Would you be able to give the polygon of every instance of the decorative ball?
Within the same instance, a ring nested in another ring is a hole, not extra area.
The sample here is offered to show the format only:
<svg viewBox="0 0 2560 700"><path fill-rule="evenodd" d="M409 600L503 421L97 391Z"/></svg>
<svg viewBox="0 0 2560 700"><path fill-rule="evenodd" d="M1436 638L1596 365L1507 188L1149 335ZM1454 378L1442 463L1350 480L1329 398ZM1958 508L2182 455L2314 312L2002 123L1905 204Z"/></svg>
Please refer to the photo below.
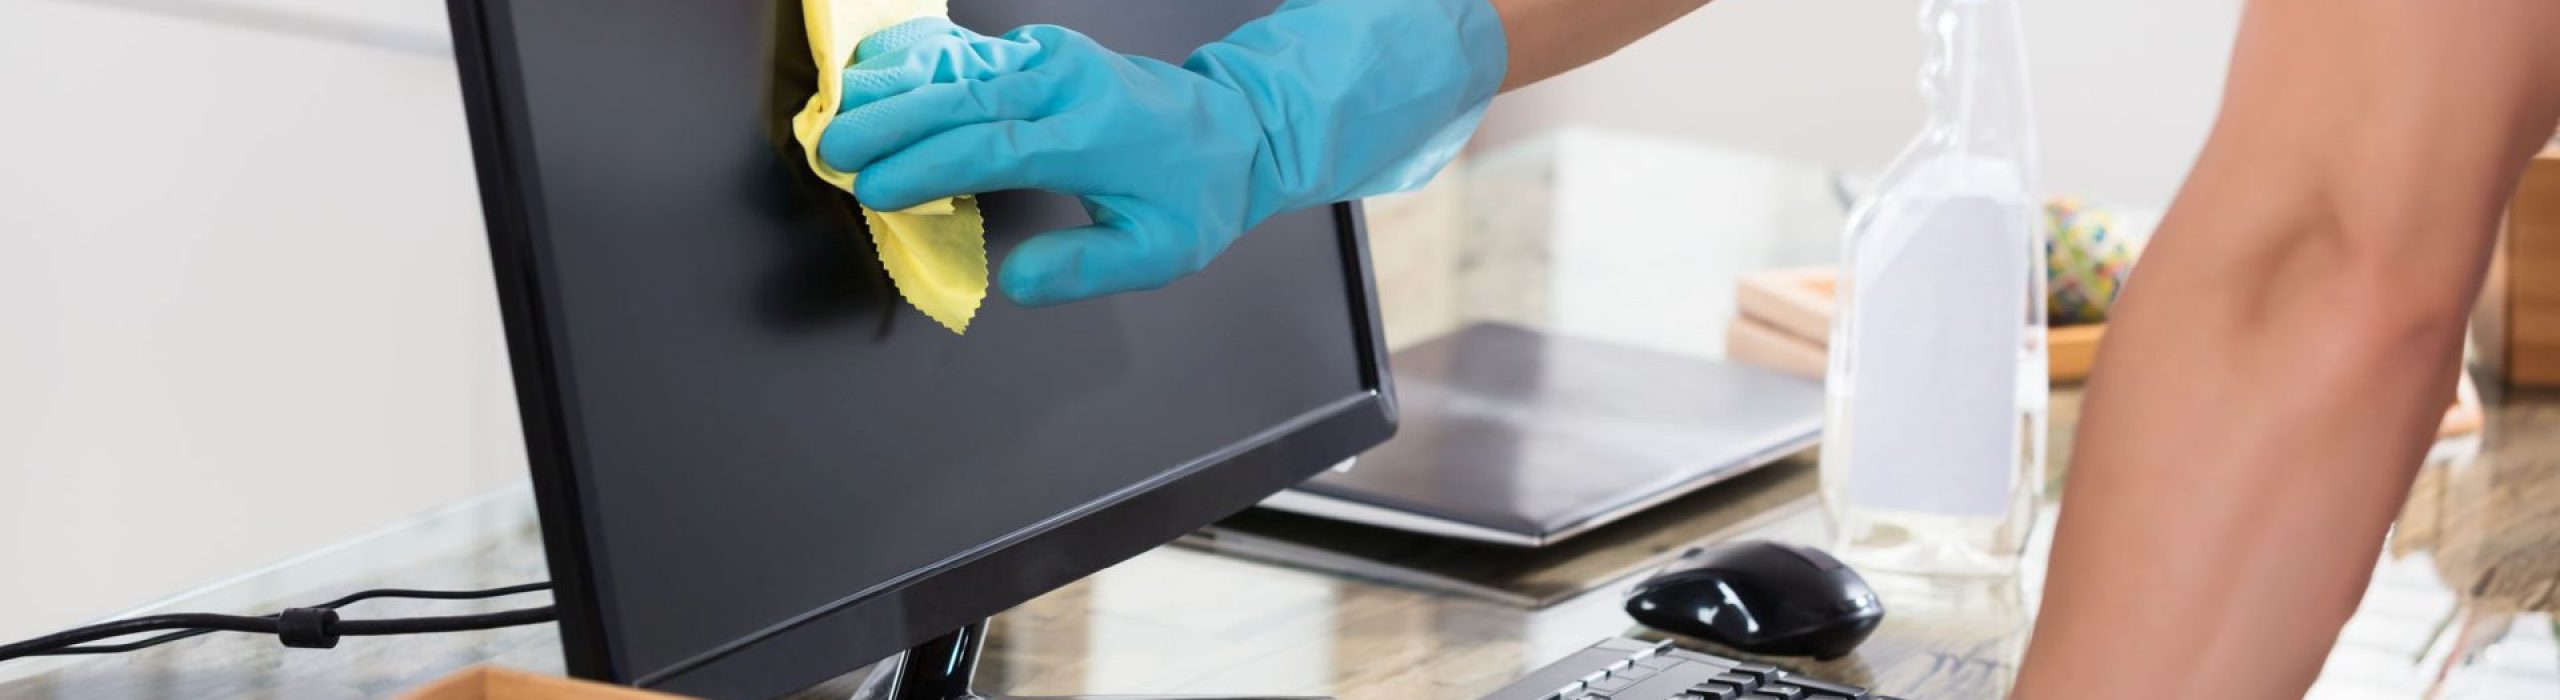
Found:
<svg viewBox="0 0 2560 700"><path fill-rule="evenodd" d="M2070 196L2058 196L2049 201L2045 209L2048 284L2048 318L2052 325L2072 325L2105 322L2109 307L2117 297L2134 264L2138 250L2132 235L2125 231L2112 213Z"/></svg>

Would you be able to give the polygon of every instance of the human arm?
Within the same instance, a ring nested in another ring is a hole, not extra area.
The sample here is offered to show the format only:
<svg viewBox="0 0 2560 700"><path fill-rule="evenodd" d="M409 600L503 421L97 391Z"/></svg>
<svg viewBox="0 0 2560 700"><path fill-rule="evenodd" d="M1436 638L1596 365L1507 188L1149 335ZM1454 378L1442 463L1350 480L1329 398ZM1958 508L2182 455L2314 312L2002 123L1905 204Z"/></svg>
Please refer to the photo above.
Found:
<svg viewBox="0 0 2560 700"><path fill-rule="evenodd" d="M1707 0L1492 0L1508 37L1509 71L1501 88L1506 91L1538 82L1605 57L1648 34L1708 4Z"/></svg>
<svg viewBox="0 0 2560 700"><path fill-rule="evenodd" d="M2015 697L2027 700L2130 697L2262 698L2302 696L2362 595L2376 556L2453 388L2467 310L2476 295L2501 208L2526 160L2560 120L2560 4L2541 0L2255 0L2245 10L2221 116L2203 153L2117 308L2087 396L2040 617Z"/></svg>

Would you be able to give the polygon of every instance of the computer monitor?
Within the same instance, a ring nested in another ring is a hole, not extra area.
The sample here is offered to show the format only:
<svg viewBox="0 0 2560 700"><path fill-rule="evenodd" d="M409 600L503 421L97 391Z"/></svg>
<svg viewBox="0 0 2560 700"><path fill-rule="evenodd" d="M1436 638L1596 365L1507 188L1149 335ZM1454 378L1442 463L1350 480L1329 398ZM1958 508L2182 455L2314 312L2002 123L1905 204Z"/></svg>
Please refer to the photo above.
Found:
<svg viewBox="0 0 2560 700"><path fill-rule="evenodd" d="M449 6L527 447L558 599L567 666L574 675L716 698L766 698L820 682L963 628L1244 508L1389 436L1394 417L1358 208L1348 204L1277 216L1202 271L1162 290L1031 310L992 295L964 336L939 327L904 303L887 280L849 197L816 181L781 126L814 86L795 0L451 0ZM956 22L991 33L1034 22L1073 26L1120 50L1173 61L1276 7L1275 0L983 0L952 3ZM992 259L1033 233L1088 223L1071 198L1010 191L983 196Z"/></svg>

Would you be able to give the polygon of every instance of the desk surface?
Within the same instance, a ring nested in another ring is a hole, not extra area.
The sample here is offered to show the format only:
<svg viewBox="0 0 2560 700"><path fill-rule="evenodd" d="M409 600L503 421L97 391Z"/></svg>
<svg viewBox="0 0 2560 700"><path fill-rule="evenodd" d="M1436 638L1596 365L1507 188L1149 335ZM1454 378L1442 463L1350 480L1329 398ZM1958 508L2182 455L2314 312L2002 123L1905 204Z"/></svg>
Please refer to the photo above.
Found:
<svg viewBox="0 0 2560 700"><path fill-rule="evenodd" d="M1168 546L1041 598L997 618L984 679L989 686L1022 693L1150 692L1328 694L1354 700L1469 699L1599 638L1636 631L1616 608L1623 581L1536 611L1473 597L1358 581ZM2416 697L2448 659L2472 658L2449 675L2447 697L2549 697L2560 685L2560 658L2551 615L2560 597L2560 397L2493 399L2487 437L2443 451L2422 477L2361 612L2348 628L2314 697ZM336 651L285 650L266 639L221 634L127 656L0 666L0 700L127 698L351 698L384 696L468 664L487 662L552 673L561 669L555 629L537 628L389 640L352 638ZM356 543L165 604L171 610L261 610L375 586L484 587L540 579L544 572L528 494L512 490ZM1891 615L1875 639L1848 659L1796 667L1918 698L1994 698L2006 687L2024 640L2041 565L2041 542L2023 577L1963 588L1878 578ZM1589 567L1623 567L1625 557L1676 548L1666 537L1818 539L1822 530L1810 459L1799 458L1670 506L1665 514L1600 534L1614 544L1592 550ZM475 611L539 602L537 597L499 603L367 603L374 616ZM2077 396L2058 394L2056 425L2068 426ZM806 695L841 697L850 677Z"/></svg>
<svg viewBox="0 0 2560 700"><path fill-rule="evenodd" d="M1387 290L1391 339L1417 340L1467 319L1490 319L1703 356L1718 355L1734 277L1747 270L1828 260L1841 222L1828 173L1818 167L1691 145L1573 134L1479 160L1465 210L1448 203L1449 185L1371 207L1382 277L1404 281ZM1324 693L1352 700L1468 700L1601 638L1635 631L1616 607L1624 579L1535 610L1478 597L1352 580L1168 546L1031 602L996 620L985 685L1016 693ZM2560 608L2560 396L2492 398L2485 438L2444 445L2420 479L2360 613L2347 627L2313 698L2417 698L2450 662L2446 698L2560 697L2560 650L2551 612ZM285 650L266 639L221 634L122 657L0 664L0 700L352 698L385 696L474 662L559 672L556 630L543 627L392 640L354 638L332 651ZM432 515L382 534L162 603L155 610L262 612L372 587L485 588L546 578L530 497L519 489ZM1915 698L1995 698L2013 675L2043 570L2040 539L2020 579L1956 588L1877 578L1891 614L1875 639L1853 656L1829 664L1789 665ZM1811 459L1799 457L1568 543L1573 555L1529 571L1492 553L1457 546L1414 557L1490 559L1480 568L1541 592L1626 570L1688 543L1748 537L1817 541L1823 536ZM541 602L539 597L487 603L367 602L350 613L383 616L476 612ZM2066 456L2078 396L2065 390L2053 401L2054 457ZM842 680L808 697L842 697Z"/></svg>

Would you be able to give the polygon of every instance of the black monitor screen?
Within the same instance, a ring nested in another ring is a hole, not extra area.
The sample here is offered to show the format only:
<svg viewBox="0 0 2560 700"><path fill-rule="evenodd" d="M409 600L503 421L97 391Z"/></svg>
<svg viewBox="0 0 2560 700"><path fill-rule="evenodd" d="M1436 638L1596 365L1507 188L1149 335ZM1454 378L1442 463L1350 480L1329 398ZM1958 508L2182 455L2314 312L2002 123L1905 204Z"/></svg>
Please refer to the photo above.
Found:
<svg viewBox="0 0 2560 700"><path fill-rule="evenodd" d="M812 90L796 0L455 0L457 35L554 573L559 578L572 671L717 696L768 694L851 668L1165 541L1383 437L1386 417L1356 210L1344 205L1283 215L1253 231L1204 271L1162 290L1049 308L1023 309L992 293L964 336L935 325L896 295L847 196L816 181L781 126ZM1035 21L1073 26L1120 50L1174 60L1274 7L1273 1L1048 0L955 2L955 20L990 34ZM1089 223L1074 199L1034 192L983 196L992 259L1033 233Z"/></svg>

